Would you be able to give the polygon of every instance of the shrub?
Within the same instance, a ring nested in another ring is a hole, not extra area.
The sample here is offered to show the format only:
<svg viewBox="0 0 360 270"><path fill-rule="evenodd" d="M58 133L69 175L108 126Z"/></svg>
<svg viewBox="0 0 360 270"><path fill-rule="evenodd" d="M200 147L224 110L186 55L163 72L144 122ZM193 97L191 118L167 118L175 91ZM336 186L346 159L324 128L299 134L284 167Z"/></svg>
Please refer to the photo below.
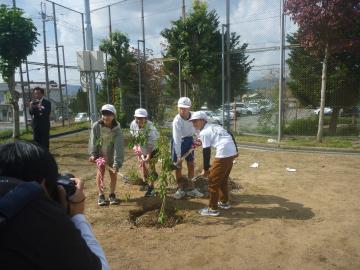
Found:
<svg viewBox="0 0 360 270"><path fill-rule="evenodd" d="M308 118L306 119L299 119L291 121L287 125L284 130L284 134L289 135L302 135L311 136L316 135L318 127L318 119L314 118Z"/></svg>

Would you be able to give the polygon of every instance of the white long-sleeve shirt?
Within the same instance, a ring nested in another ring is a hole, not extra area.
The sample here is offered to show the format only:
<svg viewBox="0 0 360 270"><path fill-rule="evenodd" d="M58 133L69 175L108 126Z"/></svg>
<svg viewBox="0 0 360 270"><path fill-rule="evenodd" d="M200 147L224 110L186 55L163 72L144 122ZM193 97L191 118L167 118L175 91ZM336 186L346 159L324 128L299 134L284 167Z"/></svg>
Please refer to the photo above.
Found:
<svg viewBox="0 0 360 270"><path fill-rule="evenodd" d="M146 120L145 126L144 128L140 128L136 122L136 120L133 120L130 125L130 132L132 136L138 136L139 132L145 132L144 129L148 129L149 130L148 139L145 145L141 147L142 153L144 155L151 154L147 152L149 148L153 150L156 149L156 143L159 137L159 134L156 128L151 121Z"/></svg>
<svg viewBox="0 0 360 270"><path fill-rule="evenodd" d="M173 130L173 137L174 143L173 147L177 157L181 157L181 147L182 139L185 137L189 137L194 135L195 133L195 128L194 128L192 123L187 120L183 119L179 114L177 114L174 119L172 124Z"/></svg>
<svg viewBox="0 0 360 270"><path fill-rule="evenodd" d="M95 237L93 233L90 225L83 214L75 214L71 219L77 229L80 230L82 238L83 238L90 249L100 260L102 265L102 270L108 270L110 269L106 258L103 250L98 242Z"/></svg>

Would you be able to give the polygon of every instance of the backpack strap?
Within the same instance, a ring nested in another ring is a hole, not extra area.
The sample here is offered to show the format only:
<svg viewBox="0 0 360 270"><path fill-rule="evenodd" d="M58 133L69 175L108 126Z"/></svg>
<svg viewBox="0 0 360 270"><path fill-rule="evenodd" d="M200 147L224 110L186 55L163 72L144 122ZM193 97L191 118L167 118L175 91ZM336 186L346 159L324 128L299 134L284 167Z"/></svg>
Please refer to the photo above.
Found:
<svg viewBox="0 0 360 270"><path fill-rule="evenodd" d="M39 183L35 181L30 182L26 182L18 181L21 183L13 187L4 195L0 199L0 225L5 222L11 219L15 216L27 205L41 194L44 192L42 188ZM5 179L0 179L0 185L6 185L10 182Z"/></svg>

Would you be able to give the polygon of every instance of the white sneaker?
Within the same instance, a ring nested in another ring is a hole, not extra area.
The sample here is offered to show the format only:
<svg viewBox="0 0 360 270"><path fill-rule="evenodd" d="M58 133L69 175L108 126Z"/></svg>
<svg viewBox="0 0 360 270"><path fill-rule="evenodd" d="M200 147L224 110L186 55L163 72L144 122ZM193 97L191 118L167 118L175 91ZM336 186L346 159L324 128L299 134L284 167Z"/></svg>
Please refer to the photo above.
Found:
<svg viewBox="0 0 360 270"><path fill-rule="evenodd" d="M200 192L195 188L191 190L186 192L187 195L193 197L200 198L204 196L204 194Z"/></svg>
<svg viewBox="0 0 360 270"><path fill-rule="evenodd" d="M214 210L210 208L206 207L208 208L204 208L200 210L199 209L199 214L203 216L219 216L220 212L218 210Z"/></svg>
<svg viewBox="0 0 360 270"><path fill-rule="evenodd" d="M220 200L218 203L218 207L222 209L230 209L231 207L232 206L228 203L222 203Z"/></svg>
<svg viewBox="0 0 360 270"><path fill-rule="evenodd" d="M184 191L180 189L179 188L173 196L175 199L180 199L184 197L186 195L185 191Z"/></svg>

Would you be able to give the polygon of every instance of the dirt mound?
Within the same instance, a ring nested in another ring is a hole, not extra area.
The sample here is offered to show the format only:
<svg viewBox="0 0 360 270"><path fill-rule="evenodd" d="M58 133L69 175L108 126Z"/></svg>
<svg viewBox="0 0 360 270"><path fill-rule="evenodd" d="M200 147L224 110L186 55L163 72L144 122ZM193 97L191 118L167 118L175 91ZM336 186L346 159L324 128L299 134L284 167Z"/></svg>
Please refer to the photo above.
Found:
<svg viewBox="0 0 360 270"><path fill-rule="evenodd" d="M160 210L159 211L160 206L158 206L156 210L155 208L144 210L146 209L140 210L133 210L129 211L129 221L133 224L138 227L150 227L165 228L169 228L173 227L182 222L183 218L182 216L176 214L176 210L172 208L166 209L166 217L164 222L163 223L159 223L158 219Z"/></svg>

